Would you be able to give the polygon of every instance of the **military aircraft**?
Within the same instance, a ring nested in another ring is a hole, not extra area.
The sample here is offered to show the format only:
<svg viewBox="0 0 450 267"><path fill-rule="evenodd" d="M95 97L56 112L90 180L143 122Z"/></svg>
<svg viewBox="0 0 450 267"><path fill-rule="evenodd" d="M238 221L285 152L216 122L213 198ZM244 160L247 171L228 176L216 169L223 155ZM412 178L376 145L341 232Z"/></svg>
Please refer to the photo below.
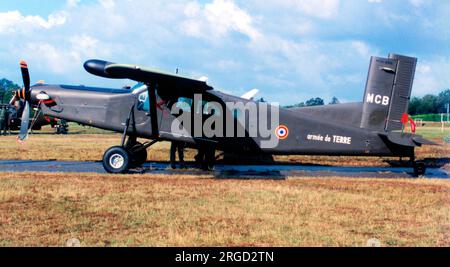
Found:
<svg viewBox="0 0 450 267"><path fill-rule="evenodd" d="M24 82L24 88L16 93L17 97L26 101L26 108L31 103L39 105L43 113L49 116L122 133L121 144L108 149L103 156L103 166L108 173L126 173L132 168L143 164L147 158L147 148L159 141L182 141L192 147L208 147L221 151L242 154L275 155L325 155L333 157L342 156L371 156L404 157L411 158L416 176L425 173L425 164L415 161L415 148L424 145L436 145L418 135L403 132L402 117L407 110L413 83L417 59L391 53L387 58L375 57L371 58L363 102L300 108L293 110L278 108L257 106L257 119L267 113L268 117L261 123L267 125L276 122L270 130L270 136L250 135L252 124L248 112L229 107L228 103L247 105L255 102L250 97L242 98L219 92L207 84L206 79L193 79L159 70L132 65L118 64L100 60L88 60L83 67L91 74L110 79L130 79L139 83L130 89L99 88L80 86L37 84L30 87L28 68L25 62L20 63ZM239 126L245 131L245 136L229 135L210 136L204 133L193 134L208 123L211 118L222 118L222 120L215 120L215 127L222 126L234 134ZM206 115L207 118L194 119L191 125L181 125L182 131L174 131L174 125L183 114L188 116ZM27 136L28 120L22 120L23 124L19 138L24 140ZM137 138L144 138L150 140L143 144L137 142ZM228 115L235 120L231 121L223 119ZM174 106L178 108L178 114L173 113ZM272 139L277 142L267 142Z"/></svg>

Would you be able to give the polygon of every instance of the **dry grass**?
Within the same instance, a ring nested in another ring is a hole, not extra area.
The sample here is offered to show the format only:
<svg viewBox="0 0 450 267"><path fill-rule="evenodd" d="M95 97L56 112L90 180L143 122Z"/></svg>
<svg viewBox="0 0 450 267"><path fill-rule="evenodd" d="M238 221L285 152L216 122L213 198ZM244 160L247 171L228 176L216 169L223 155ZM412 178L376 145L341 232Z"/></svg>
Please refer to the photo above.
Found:
<svg viewBox="0 0 450 267"><path fill-rule="evenodd" d="M83 246L364 246L369 238L379 238L384 246L450 246L450 185L448 181L321 178L301 178L291 177L285 181L247 180L216 180L209 176L186 176L138 175L116 176L91 174L15 173L2 173L0 179L0 246L64 246L67 239L75 237L81 240Z"/></svg>
<svg viewBox="0 0 450 267"><path fill-rule="evenodd" d="M97 161L101 160L104 153L110 147L119 145L122 137L118 134L77 134L75 135L37 135L31 136L29 140L22 144L18 144L16 136L0 136L0 160L10 159L19 160L48 160L77 161ZM147 160L156 161L169 161L169 155L170 143L166 142L160 142L151 147L148 151L149 155ZM187 160L192 159L197 151L191 150L187 150L186 154ZM147 140L140 140L139 141L144 142Z"/></svg>

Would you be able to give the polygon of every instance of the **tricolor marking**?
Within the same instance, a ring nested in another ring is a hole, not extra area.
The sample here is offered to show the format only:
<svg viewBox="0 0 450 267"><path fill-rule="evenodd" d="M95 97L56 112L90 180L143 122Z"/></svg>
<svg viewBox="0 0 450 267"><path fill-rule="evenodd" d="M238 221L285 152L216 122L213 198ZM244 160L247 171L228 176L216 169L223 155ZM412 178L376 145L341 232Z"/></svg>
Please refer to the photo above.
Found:
<svg viewBox="0 0 450 267"><path fill-rule="evenodd" d="M283 140L287 138L289 134L289 130L287 126L283 125L281 125L277 127L275 133L278 139Z"/></svg>

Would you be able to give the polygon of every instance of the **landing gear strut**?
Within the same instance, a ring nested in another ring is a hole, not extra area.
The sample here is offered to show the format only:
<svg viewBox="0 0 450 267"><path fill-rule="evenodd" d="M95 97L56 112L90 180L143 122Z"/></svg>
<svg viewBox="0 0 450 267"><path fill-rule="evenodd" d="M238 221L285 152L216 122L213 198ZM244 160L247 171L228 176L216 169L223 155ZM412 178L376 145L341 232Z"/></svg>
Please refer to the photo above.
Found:
<svg viewBox="0 0 450 267"><path fill-rule="evenodd" d="M142 166L146 161L147 159L147 152L146 148L142 143L136 142L135 145L129 148L128 149L128 150L132 157L132 165L136 167Z"/></svg>
<svg viewBox="0 0 450 267"><path fill-rule="evenodd" d="M132 106L128 117L125 124L125 128L122 137L122 141L120 146L116 146L112 147L106 151L104 155L102 160L104 169L109 173L113 173L117 174L122 173L126 173L132 168L140 167L146 162L147 158L147 149L159 140L155 140L143 144L137 141L135 125L134 124L134 116L133 112L134 106ZM134 134L128 136L128 130L131 123L132 125Z"/></svg>

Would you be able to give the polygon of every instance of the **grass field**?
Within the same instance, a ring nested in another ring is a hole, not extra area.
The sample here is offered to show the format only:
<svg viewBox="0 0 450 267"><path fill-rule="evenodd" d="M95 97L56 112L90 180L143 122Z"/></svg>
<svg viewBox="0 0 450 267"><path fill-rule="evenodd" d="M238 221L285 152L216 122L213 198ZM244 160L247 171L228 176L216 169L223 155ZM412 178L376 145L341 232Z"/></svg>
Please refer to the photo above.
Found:
<svg viewBox="0 0 450 267"><path fill-rule="evenodd" d="M289 177L283 181L263 180L219 180L207 175L170 176L153 174L137 175L116 175L49 173L0 173L0 246L64 246L68 238L79 238L83 246L364 246L369 238L378 238L384 246L450 246L450 184L448 180L404 179L365 179L345 178ZM89 129L79 129L78 133L65 136L34 134L23 146L17 143L14 136L0 138L0 159L27 159L100 160L106 148L120 143L120 135ZM382 158L282 156L275 159L288 162L351 166L383 166L388 164ZM443 158L448 163L450 144L444 144L443 138L447 133L442 134L437 126L430 125L420 129L425 136L444 145L439 147L429 146L418 149L419 159L430 158L430 163ZM149 149L149 160L168 160L168 143L160 143ZM192 158L196 151L188 151L188 158Z"/></svg>
<svg viewBox="0 0 450 267"><path fill-rule="evenodd" d="M450 246L450 183L440 180L398 180L291 177L284 181L252 180L216 180L209 176L196 176L133 175L119 176L83 174L24 173L3 173L0 179L0 246L64 246L68 238L78 238L83 246L365 246L368 239L377 237L384 246Z"/></svg>

